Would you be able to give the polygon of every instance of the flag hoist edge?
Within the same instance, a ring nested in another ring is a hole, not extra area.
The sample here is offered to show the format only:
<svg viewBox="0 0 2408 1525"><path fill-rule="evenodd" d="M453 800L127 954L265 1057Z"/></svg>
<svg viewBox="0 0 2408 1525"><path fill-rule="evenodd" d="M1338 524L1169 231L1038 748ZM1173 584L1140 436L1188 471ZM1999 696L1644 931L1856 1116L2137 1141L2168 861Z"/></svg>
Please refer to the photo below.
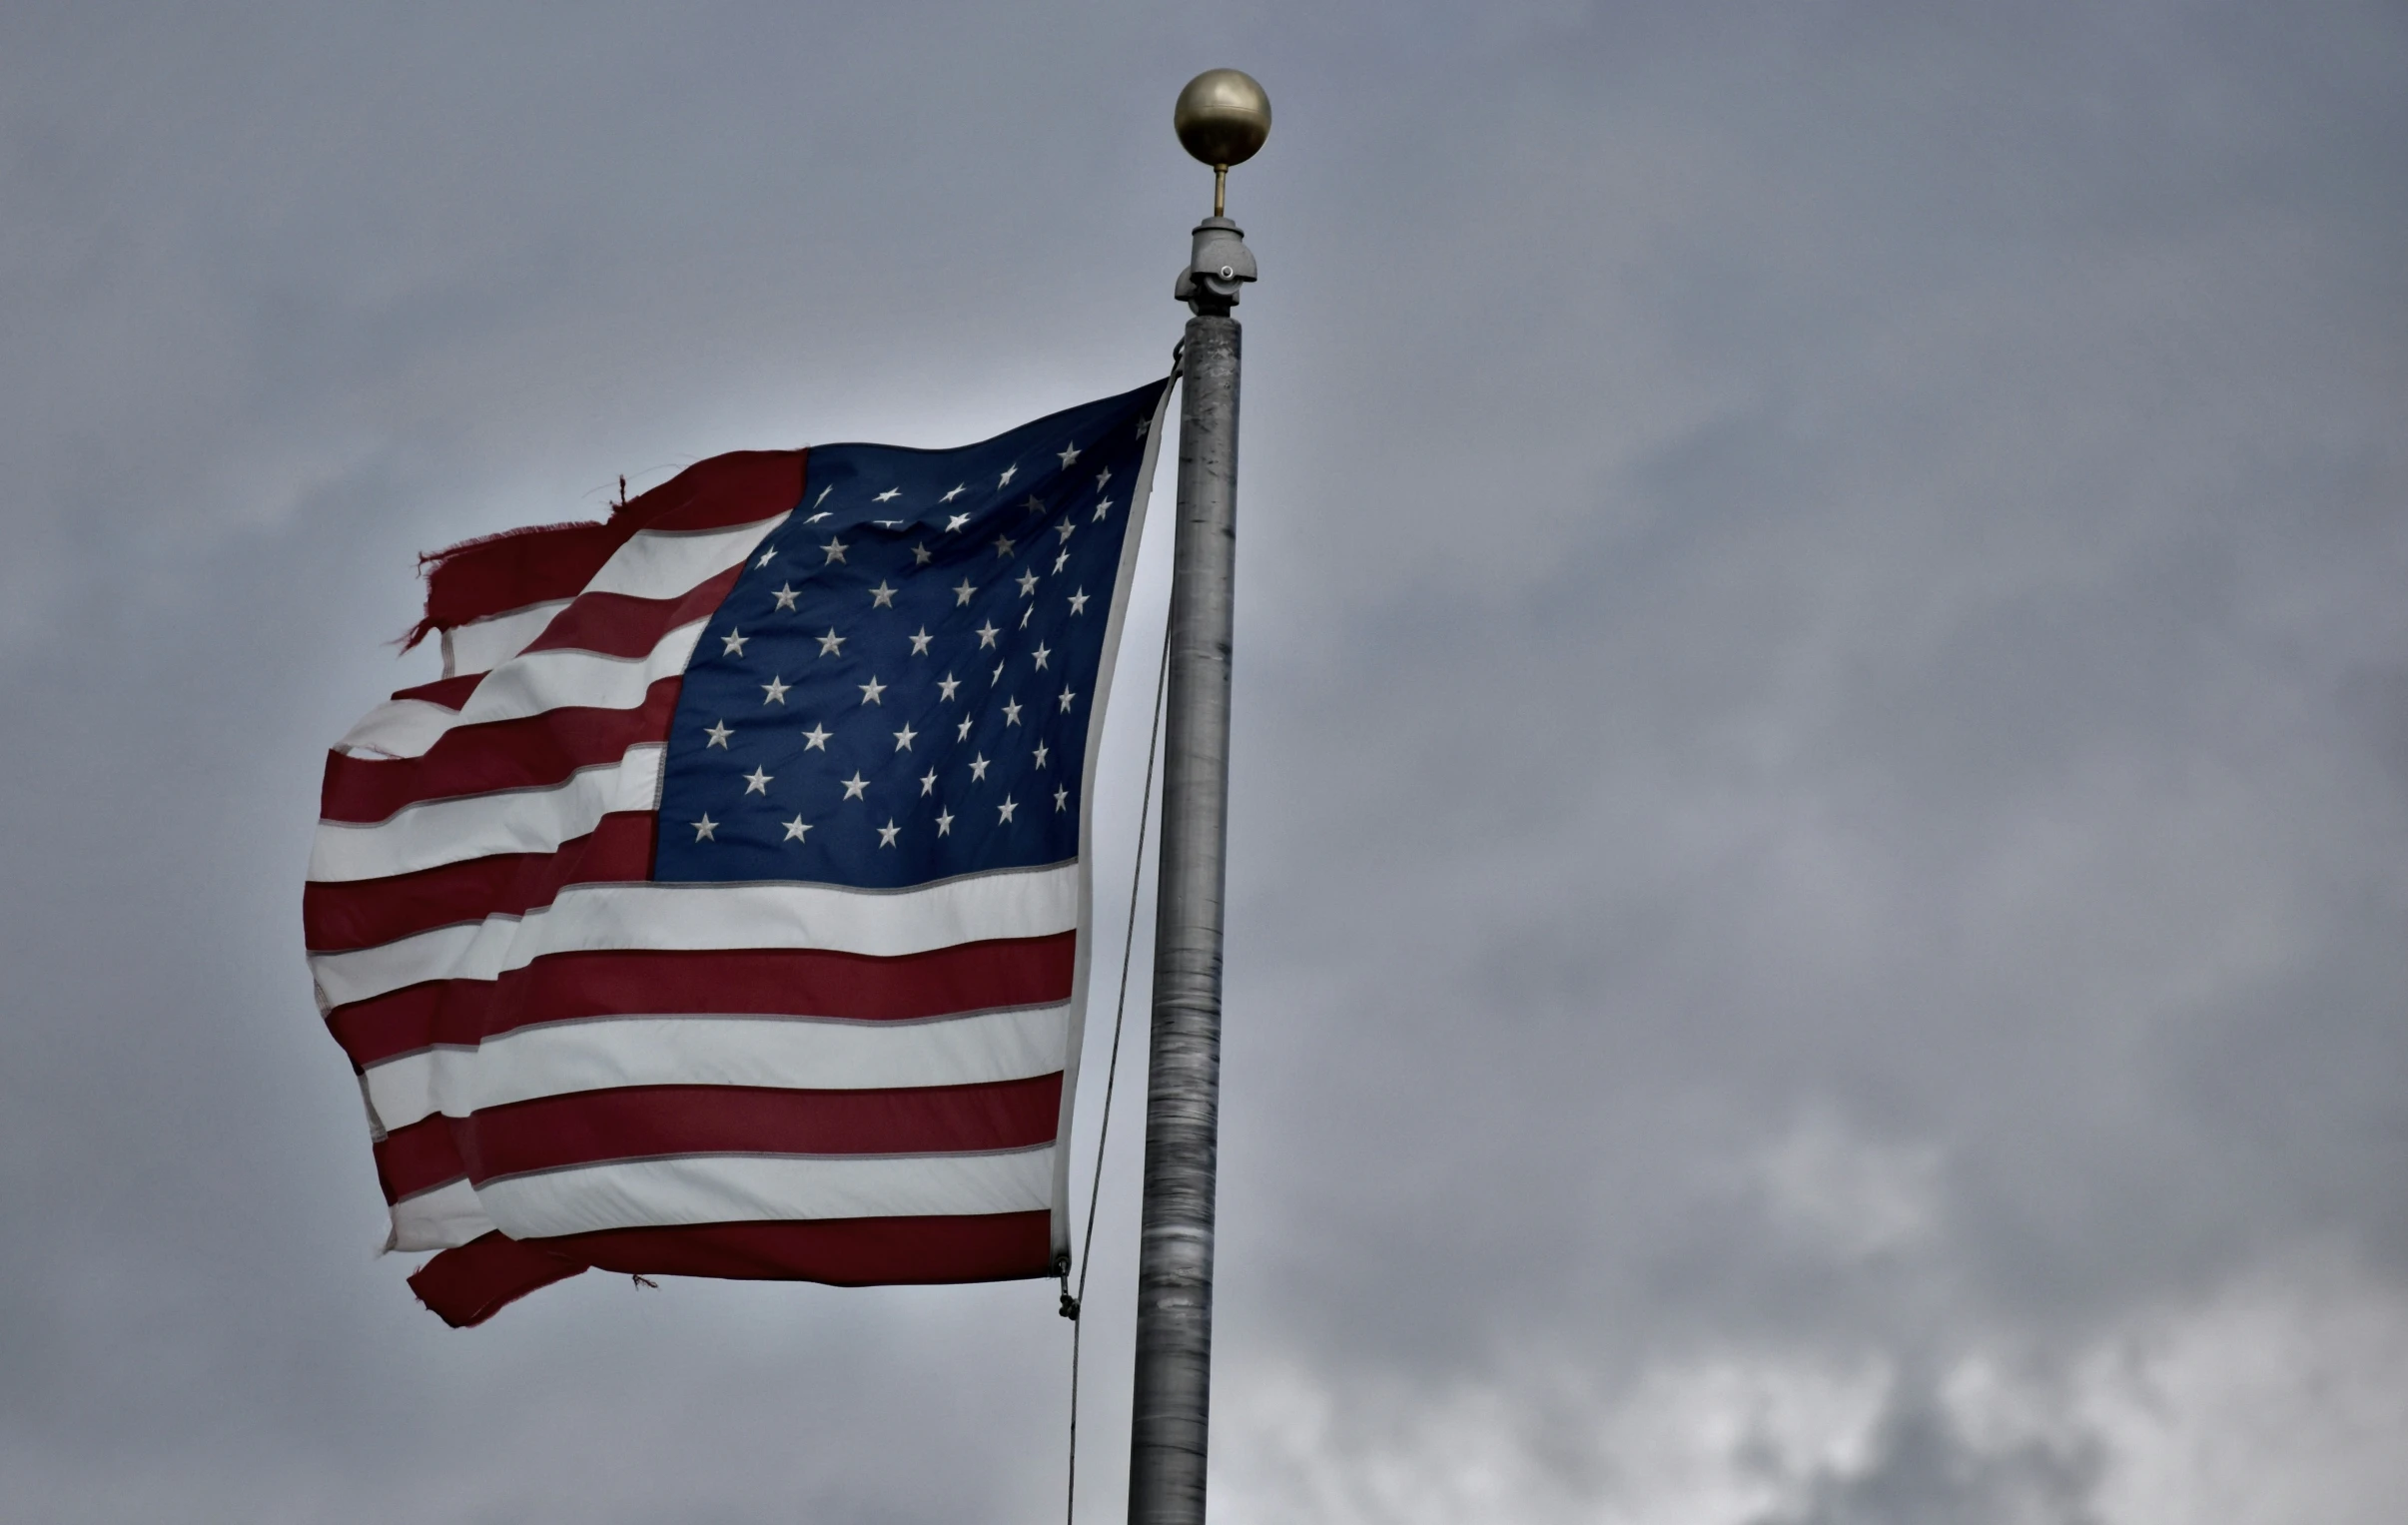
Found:
<svg viewBox="0 0 2408 1525"><path fill-rule="evenodd" d="M360 1076L395 1250L439 1250L409 1282L448 1323L475 1324L518 1295L586 1269L873 1284L1045 1276L1068 1246L1067 1146L1091 950L1090 808L1103 715L1159 442L1167 380L951 451L854 444L718 455L618 507L607 521L521 529L431 555L423 635L440 638L444 675L372 710L329 755L303 914L320 1009Z"/></svg>

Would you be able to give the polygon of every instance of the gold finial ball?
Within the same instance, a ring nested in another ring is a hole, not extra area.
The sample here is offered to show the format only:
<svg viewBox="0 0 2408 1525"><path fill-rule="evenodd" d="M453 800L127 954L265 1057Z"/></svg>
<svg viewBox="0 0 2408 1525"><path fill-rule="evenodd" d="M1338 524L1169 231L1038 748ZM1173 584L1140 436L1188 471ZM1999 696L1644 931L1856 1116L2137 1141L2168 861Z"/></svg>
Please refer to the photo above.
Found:
<svg viewBox="0 0 2408 1525"><path fill-rule="evenodd" d="M1219 169L1247 161L1262 147L1271 126L1271 112L1266 93L1255 79L1235 69L1212 69L1196 76L1182 91L1175 106L1174 125L1182 145L1197 160Z"/></svg>

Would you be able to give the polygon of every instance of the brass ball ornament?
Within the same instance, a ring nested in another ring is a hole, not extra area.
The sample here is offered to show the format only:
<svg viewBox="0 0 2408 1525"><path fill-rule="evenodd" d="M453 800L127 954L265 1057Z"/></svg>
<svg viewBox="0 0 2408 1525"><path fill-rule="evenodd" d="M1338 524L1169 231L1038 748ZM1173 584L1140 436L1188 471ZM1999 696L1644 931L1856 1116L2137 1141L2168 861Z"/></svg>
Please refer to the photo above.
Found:
<svg viewBox="0 0 2408 1525"><path fill-rule="evenodd" d="M1261 84L1239 70L1223 68L1208 70L1193 78L1179 95L1174 111L1174 128L1187 153L1215 170L1214 217L1223 215L1226 168L1250 159L1263 146L1271 126L1271 108Z"/></svg>

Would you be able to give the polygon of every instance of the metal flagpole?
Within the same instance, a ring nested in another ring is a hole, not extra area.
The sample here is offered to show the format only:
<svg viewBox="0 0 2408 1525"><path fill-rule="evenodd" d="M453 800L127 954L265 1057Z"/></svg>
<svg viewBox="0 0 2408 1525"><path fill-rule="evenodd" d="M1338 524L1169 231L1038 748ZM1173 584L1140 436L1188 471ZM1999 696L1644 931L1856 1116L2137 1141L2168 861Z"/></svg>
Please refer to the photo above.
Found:
<svg viewBox="0 0 2408 1525"><path fill-rule="evenodd" d="M1271 125L1268 100L1255 80L1234 70L1211 70L1191 81L1178 100L1174 124L1187 151L1215 170L1214 215L1194 229L1192 258L1175 291L1195 314L1186 329L1173 592L1168 654L1169 685L1133 1409L1130 1516L1133 1525L1202 1525L1204 1515L1209 1372L1240 330L1229 312L1256 269L1238 228L1223 216L1226 169L1257 152Z"/></svg>

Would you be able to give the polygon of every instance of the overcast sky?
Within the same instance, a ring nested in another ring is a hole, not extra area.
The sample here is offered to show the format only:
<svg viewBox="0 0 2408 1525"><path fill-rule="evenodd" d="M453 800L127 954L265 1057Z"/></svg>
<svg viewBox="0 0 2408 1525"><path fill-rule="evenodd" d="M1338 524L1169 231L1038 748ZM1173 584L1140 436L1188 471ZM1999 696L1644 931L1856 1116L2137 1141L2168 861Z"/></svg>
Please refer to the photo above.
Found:
<svg viewBox="0 0 2408 1525"><path fill-rule="evenodd" d="M356 1087L310 1003L298 907L324 749L378 697L434 669L391 644L415 614L414 553L479 532L585 515L712 452L848 438L950 446L1159 375L1184 317L1169 292L1210 188L1167 123L1180 84L1224 63L1266 84L1277 127L1229 196L1263 272L1248 292L1214 1461L1220 1521L1701 1525L2379 1525L2408 1497L2408 13L2387 5L1368 5L11 9L0 20L0 1516L12 1521L1042 1521L1060 1517L1068 1338L1048 1283L860 1291L585 1275L458 1333L413 1303L384 1231ZM1122 1511L1138 1129L1115 1130L1091 1292L1082 1519ZM1143 735L1125 682L1100 800L1101 922L1124 908ZM1132 620L1160 629L1161 542Z"/></svg>

